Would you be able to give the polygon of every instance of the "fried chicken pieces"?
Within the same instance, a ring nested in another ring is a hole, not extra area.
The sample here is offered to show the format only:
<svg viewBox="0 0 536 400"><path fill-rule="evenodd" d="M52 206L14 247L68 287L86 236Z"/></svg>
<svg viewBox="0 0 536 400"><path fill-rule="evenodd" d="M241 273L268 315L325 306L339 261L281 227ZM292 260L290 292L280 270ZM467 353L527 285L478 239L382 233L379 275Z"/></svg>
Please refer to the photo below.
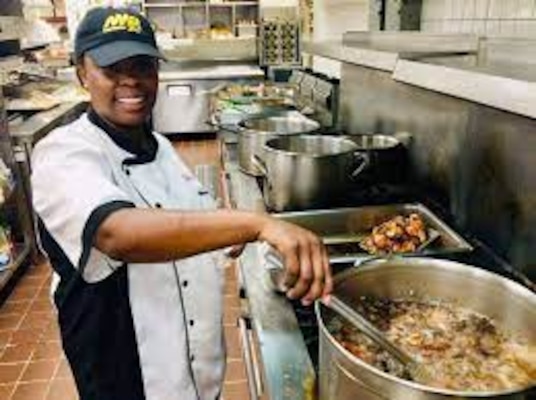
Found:
<svg viewBox="0 0 536 400"><path fill-rule="evenodd" d="M404 253L415 252L419 247L423 243L427 240L428 236L426 227L421 217L417 213L413 213L406 217L399 215L373 228L372 233L363 240L360 245L364 250L371 254L398 253Z"/></svg>

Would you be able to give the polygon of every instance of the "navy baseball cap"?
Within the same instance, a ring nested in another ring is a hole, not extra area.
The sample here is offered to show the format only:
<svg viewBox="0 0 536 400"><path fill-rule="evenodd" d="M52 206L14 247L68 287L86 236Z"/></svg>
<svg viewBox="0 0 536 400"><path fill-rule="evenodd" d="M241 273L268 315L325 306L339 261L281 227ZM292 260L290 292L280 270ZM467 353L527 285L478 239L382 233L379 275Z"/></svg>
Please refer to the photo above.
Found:
<svg viewBox="0 0 536 400"><path fill-rule="evenodd" d="M126 8L98 7L88 11L78 26L75 38L75 61L79 61L84 54L88 54L99 67L106 67L125 59L136 56L149 56L164 59L156 44L154 32L149 21L139 13Z"/></svg>

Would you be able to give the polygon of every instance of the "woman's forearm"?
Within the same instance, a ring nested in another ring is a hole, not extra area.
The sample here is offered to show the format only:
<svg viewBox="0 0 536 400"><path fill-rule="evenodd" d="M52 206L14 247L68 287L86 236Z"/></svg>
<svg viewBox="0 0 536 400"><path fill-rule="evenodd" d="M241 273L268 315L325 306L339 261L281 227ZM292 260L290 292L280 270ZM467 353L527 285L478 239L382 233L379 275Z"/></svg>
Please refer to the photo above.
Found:
<svg viewBox="0 0 536 400"><path fill-rule="evenodd" d="M204 211L200 212L129 209L125 209L113 213L102 223L97 232L95 245L98 249L113 258L130 262L153 262L173 260L236 244L256 241L265 223L269 220L267 216L244 211L228 210Z"/></svg>

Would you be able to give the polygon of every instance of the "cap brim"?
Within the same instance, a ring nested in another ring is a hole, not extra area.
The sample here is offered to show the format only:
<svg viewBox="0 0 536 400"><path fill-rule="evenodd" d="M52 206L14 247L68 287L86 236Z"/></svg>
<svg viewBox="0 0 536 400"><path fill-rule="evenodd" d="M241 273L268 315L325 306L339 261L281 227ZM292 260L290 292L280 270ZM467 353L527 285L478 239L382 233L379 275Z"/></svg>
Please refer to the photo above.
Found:
<svg viewBox="0 0 536 400"><path fill-rule="evenodd" d="M166 60L165 58L158 49L147 43L132 41L116 41L114 42L108 43L93 49L88 50L87 53L99 67L106 67L128 58L136 56L148 56Z"/></svg>

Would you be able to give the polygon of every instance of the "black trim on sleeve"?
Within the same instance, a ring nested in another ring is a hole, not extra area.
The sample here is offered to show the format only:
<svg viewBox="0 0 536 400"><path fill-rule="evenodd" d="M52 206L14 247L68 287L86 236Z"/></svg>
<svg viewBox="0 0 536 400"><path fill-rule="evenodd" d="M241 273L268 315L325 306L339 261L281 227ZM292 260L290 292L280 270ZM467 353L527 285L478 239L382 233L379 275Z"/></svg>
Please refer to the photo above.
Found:
<svg viewBox="0 0 536 400"><path fill-rule="evenodd" d="M128 201L112 201L96 208L91 214L87 221L82 234L82 251L79 262L78 269L81 275L83 275L93 244L96 232L103 221L111 214L116 211L127 208L135 208L135 204Z"/></svg>

